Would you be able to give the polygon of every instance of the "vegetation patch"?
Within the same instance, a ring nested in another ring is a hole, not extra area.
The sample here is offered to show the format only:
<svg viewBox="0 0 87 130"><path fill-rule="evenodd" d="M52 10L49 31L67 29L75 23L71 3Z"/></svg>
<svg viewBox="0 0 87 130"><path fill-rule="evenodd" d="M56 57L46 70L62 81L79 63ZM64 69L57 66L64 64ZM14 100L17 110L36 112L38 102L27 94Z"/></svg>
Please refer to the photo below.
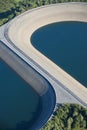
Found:
<svg viewBox="0 0 87 130"><path fill-rule="evenodd" d="M64 104L60 106L59 106L55 112L54 113L51 119L52 120L47 121L49 122L40 130L87 130L87 109L79 105L75 104Z"/></svg>
<svg viewBox="0 0 87 130"><path fill-rule="evenodd" d="M66 2L87 2L87 0L0 0L0 26L4 24L16 16L22 13L27 10L37 7L44 5L51 4L59 3Z"/></svg>

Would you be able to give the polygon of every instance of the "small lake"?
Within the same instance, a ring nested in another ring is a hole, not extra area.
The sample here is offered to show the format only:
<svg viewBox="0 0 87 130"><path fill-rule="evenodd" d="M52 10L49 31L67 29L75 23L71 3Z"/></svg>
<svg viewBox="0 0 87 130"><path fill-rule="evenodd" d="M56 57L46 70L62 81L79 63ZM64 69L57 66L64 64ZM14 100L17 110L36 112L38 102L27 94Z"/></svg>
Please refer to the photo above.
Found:
<svg viewBox="0 0 87 130"><path fill-rule="evenodd" d="M65 21L67 22L62 22L50 24L40 28L33 33L31 37L31 41L33 46L47 57L50 59L64 70L81 83L87 87L87 23L85 22L69 21Z"/></svg>
<svg viewBox="0 0 87 130"><path fill-rule="evenodd" d="M40 99L36 92L22 79L10 68L0 59L0 130L27 130L35 121L40 113Z"/></svg>

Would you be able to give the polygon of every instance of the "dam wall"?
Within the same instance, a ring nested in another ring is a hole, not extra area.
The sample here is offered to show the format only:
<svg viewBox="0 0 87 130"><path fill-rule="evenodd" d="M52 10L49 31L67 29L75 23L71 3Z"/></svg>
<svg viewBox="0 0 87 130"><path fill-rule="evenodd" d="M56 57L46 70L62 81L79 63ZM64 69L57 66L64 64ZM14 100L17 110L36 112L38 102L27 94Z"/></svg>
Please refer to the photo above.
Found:
<svg viewBox="0 0 87 130"><path fill-rule="evenodd" d="M31 67L27 64L19 57L8 48L0 42L0 58L6 62L17 74L18 72L18 76L19 75L29 84L31 85L29 86L33 86L32 87L39 95L43 95L44 93L48 91L49 87L49 85L45 79Z"/></svg>
<svg viewBox="0 0 87 130"><path fill-rule="evenodd" d="M87 107L87 88L86 88L72 77L42 54L32 46L31 40L31 36L35 30L36 31L39 28L45 25L56 22L67 21L80 21L87 22L87 4L85 3L65 3L63 4L59 4L51 5L43 7L38 7L40 8L30 10L22 14L15 18L10 22L0 28L0 41L1 39L0 46L0 58L1 58L28 83L31 85L34 90L38 93L41 98L42 106L42 111L40 115L35 123L30 130L38 130L42 125L46 123L53 111L56 103L78 103L86 107ZM31 59L31 64L29 60L29 59Z"/></svg>
<svg viewBox="0 0 87 130"><path fill-rule="evenodd" d="M87 3L82 3L76 2L78 3L72 3L73 2L69 3L57 4L46 6L40 7L26 12L21 15L17 17L13 20L6 26L4 30L5 38L8 41L10 41L11 45L24 52L23 53L32 59L48 73L58 81L63 85L59 85L60 87L65 86L65 89L68 90L69 93L73 93L72 94L75 98L78 97L78 100L84 102L86 105L87 103L87 89L80 83L75 79L72 77L58 66L49 59L42 54L32 46L31 40L31 36L35 30L36 31L39 28L45 25L56 22L67 21L78 21L87 22ZM49 81L49 77L51 76L46 77ZM43 75L43 71L41 74ZM53 78L51 79L55 80Z"/></svg>
<svg viewBox="0 0 87 130"><path fill-rule="evenodd" d="M0 41L0 58L7 64L22 78L27 82L40 97L41 107L41 111L38 117L37 118L37 119L33 124L32 128L29 128L29 130L37 130L43 126L43 124L45 124L50 117L53 112L55 106L56 100L55 92L54 91L50 83L45 79L29 65L26 63L18 56L7 47L4 43Z"/></svg>

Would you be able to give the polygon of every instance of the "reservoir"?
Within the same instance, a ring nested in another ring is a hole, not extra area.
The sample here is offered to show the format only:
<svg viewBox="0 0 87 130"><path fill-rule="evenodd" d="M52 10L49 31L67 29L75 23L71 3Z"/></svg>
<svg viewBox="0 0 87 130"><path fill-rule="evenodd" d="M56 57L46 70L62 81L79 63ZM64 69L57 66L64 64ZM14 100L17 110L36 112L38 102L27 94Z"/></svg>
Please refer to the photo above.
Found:
<svg viewBox="0 0 87 130"><path fill-rule="evenodd" d="M37 30L32 34L31 39L32 45L43 54L50 59L61 68L64 70L74 78L77 80L86 87L87 87L87 23L85 22L69 21L65 21L67 22L63 22L53 23L42 27Z"/></svg>
<svg viewBox="0 0 87 130"><path fill-rule="evenodd" d="M10 68L0 59L0 130L26 130L31 127L37 118L40 113L40 98L38 94L22 79Z"/></svg>

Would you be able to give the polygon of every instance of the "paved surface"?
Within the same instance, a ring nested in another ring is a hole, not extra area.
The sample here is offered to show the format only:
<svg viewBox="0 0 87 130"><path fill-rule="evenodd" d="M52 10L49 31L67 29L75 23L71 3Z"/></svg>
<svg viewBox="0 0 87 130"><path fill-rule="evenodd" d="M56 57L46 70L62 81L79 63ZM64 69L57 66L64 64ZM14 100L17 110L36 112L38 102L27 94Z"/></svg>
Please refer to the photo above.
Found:
<svg viewBox="0 0 87 130"><path fill-rule="evenodd" d="M34 9L31 11L26 12L23 14L17 17L7 24L1 27L0 32L0 40L4 43L14 52L20 57L28 64L34 68L38 72L50 82L53 87L55 91L56 97L56 103L77 103L81 104L86 107L87 107L87 89L69 75L51 61L44 56L34 48L31 44L30 38L33 32L38 28L47 24L60 21L83 21L87 22L87 4L83 3L68 3L66 4L58 4L44 7L36 9ZM44 96L44 89L43 89L37 92L42 96Z"/></svg>

